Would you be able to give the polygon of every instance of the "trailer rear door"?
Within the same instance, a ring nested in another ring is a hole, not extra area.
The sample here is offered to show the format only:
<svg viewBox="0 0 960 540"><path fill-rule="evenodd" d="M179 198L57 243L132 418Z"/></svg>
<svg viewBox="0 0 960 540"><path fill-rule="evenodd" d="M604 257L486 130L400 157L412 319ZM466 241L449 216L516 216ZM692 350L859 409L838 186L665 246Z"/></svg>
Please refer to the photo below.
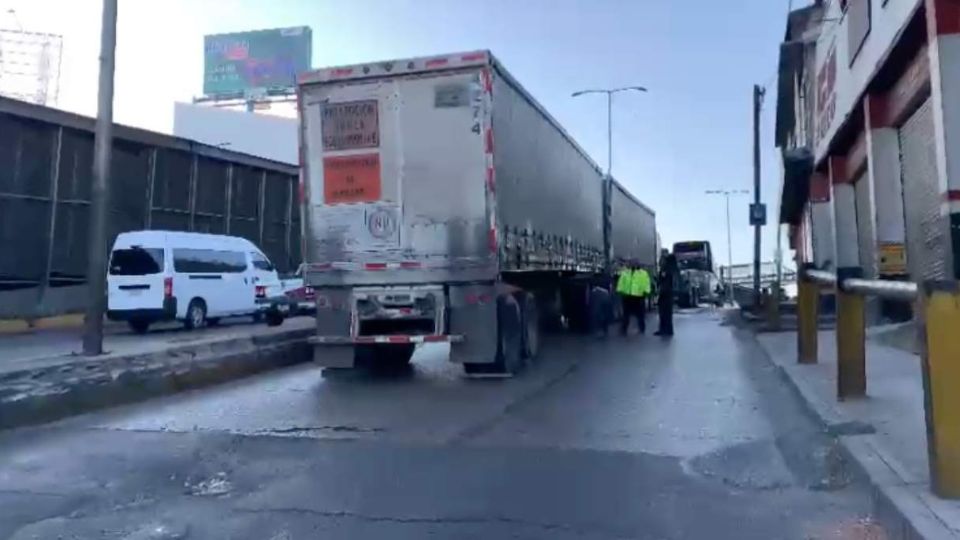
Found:
<svg viewBox="0 0 960 540"><path fill-rule="evenodd" d="M486 163L484 140L485 99L481 89L479 68L463 71L308 85L302 92L305 125L306 181L309 188L307 258L312 263L376 265L381 263L442 266L467 258L490 257L485 179Z"/></svg>

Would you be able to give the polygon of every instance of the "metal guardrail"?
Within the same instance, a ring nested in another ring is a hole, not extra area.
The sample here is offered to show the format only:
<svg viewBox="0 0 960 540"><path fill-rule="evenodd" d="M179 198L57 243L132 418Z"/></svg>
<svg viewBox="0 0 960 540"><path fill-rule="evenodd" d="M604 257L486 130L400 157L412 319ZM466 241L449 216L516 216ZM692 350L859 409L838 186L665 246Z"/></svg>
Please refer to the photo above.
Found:
<svg viewBox="0 0 960 540"><path fill-rule="evenodd" d="M960 430L955 428L960 419L960 298L960 287L956 281L931 281L920 284L912 282L863 279L860 268L840 268L836 274L807 267L802 269L798 285L798 363L815 365L818 361L818 310L820 289L833 288L837 299L837 399L841 401L866 397L867 382L865 334L865 297L875 297L889 300L915 303L916 320L921 321L918 331L923 342L922 363L928 455L932 492L943 498L960 499Z"/></svg>
<svg viewBox="0 0 960 540"><path fill-rule="evenodd" d="M857 278L847 278L842 281L841 286L845 291L866 296L874 296L885 299L909 302L916 300L920 289L916 283L904 281L880 280L872 280ZM837 286L837 275L829 272L816 270L808 270L804 275L807 280L820 285L831 286Z"/></svg>

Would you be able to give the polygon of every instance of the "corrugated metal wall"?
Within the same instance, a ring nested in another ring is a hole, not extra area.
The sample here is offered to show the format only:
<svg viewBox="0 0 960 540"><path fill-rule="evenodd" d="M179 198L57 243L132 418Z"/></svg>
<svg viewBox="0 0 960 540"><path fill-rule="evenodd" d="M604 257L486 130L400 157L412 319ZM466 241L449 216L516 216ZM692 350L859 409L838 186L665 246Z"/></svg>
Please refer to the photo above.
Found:
<svg viewBox="0 0 960 540"><path fill-rule="evenodd" d="M259 168L256 159L244 155L231 162L231 153L188 143L180 139L119 127L113 150L109 224L111 238L120 232L146 228L222 233L246 237L260 246L282 272L295 269L300 261L300 208L296 200L296 169L264 160ZM0 290L35 286L76 284L83 281L87 254L86 238L92 173L93 133L77 124L92 121L57 111L23 106L26 112L23 116L0 111ZM122 137L127 132L155 141L172 141L167 145ZM22 106L5 102L4 110ZM64 123L49 120L62 114Z"/></svg>
<svg viewBox="0 0 960 540"><path fill-rule="evenodd" d="M931 279L946 279L948 274L946 256L948 238L944 220L940 217L940 200L936 164L934 125L931 100L928 99L907 121L900 129L899 134L901 156L907 245L907 263L912 278L916 280Z"/></svg>

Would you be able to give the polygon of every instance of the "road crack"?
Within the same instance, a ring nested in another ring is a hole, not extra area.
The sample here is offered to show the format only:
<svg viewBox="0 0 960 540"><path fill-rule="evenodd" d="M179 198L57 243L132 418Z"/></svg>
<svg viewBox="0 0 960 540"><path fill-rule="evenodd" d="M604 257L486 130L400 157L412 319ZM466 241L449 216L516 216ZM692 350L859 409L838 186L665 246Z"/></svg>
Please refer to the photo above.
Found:
<svg viewBox="0 0 960 540"><path fill-rule="evenodd" d="M599 533L611 539L627 538L628 536L599 528L589 528L561 523L546 523L501 516L460 516L438 517L374 515L342 510L338 511L329 511L313 509L285 507L286 508L237 508L237 512L253 514L295 514L334 519L352 519L372 523L459 525L474 525L497 524L535 528L545 531L559 531L585 535L588 534L595 535Z"/></svg>

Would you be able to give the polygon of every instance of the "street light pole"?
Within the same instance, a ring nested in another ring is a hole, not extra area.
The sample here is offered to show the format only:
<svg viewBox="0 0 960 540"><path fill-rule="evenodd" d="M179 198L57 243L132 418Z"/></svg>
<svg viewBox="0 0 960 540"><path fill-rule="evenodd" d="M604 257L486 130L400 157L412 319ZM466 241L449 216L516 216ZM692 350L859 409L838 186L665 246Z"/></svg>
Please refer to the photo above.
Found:
<svg viewBox="0 0 960 540"><path fill-rule="evenodd" d="M647 88L640 86L625 87L606 89L590 89L577 91L571 94L571 97L577 97L588 94L606 94L607 100L607 112L608 158L607 177L612 179L612 164L613 152L612 129L612 100L614 94L628 91L647 92Z"/></svg>
<svg viewBox="0 0 960 540"><path fill-rule="evenodd" d="M83 354L90 357L103 353L103 318L106 306L106 292L107 218L109 203L109 182L112 146L114 81L117 13L117 0L103 0L98 103L98 113L95 130L93 176L88 235L88 263L86 276L88 295L84 322L83 343Z"/></svg>
<svg viewBox="0 0 960 540"><path fill-rule="evenodd" d="M749 194L748 190L708 190L704 193L714 195L721 195L725 197L726 215L727 241L728 261L728 270L726 278L726 289L728 302L733 304L732 259L732 237L731 226L730 199L730 195Z"/></svg>
<svg viewBox="0 0 960 540"><path fill-rule="evenodd" d="M612 115L613 94L629 91L647 92L647 88L640 86L631 86L608 89L595 89L583 90L572 93L571 97L577 97L588 94L606 94L607 100L607 119L608 157L607 170L602 189L604 205L603 236L604 261L605 271L609 278L612 273L612 248L610 236L609 202L612 195L612 174L613 152Z"/></svg>

